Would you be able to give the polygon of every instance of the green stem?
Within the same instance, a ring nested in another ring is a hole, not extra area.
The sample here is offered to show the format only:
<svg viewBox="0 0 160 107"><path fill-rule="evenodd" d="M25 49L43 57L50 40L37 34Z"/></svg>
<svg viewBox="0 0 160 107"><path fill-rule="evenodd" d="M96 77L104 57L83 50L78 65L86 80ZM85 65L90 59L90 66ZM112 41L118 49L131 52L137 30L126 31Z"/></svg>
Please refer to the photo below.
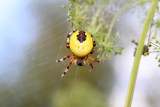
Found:
<svg viewBox="0 0 160 107"><path fill-rule="evenodd" d="M111 34L113 26L116 20L120 14L129 8L137 4L139 4L147 1L149 0L137 0L137 1L130 3L125 6L118 12L116 14L113 18L110 25L108 32L105 39L104 43L106 43Z"/></svg>
<svg viewBox="0 0 160 107"><path fill-rule="evenodd" d="M125 107L131 107L131 104L133 96L135 85L138 72L139 65L142 53L143 48L144 46L144 42L146 37L147 31L148 33L149 26L153 17L155 9L158 3L158 0L152 0L152 3L146 18L145 22L141 36L138 47L135 58L133 66L131 75L130 80L130 81L127 94L126 98Z"/></svg>

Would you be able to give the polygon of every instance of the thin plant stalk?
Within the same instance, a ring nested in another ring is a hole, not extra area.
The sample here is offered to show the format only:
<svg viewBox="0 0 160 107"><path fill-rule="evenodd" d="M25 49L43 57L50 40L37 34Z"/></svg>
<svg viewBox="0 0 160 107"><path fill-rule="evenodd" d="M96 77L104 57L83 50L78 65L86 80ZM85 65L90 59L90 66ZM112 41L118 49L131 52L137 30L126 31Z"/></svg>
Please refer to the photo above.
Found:
<svg viewBox="0 0 160 107"><path fill-rule="evenodd" d="M108 32L105 39L104 43L106 43L108 39L111 34L113 27L114 24L119 15L129 8L135 5L149 1L147 0L138 0L134 2L132 2L130 3L125 6L118 12L116 14L113 18L110 25Z"/></svg>
<svg viewBox="0 0 160 107"><path fill-rule="evenodd" d="M147 15L143 29L140 40L138 44L139 44L137 50L133 66L131 75L130 80L130 81L127 94L125 103L125 107L131 107L131 104L132 100L135 87L136 80L138 72L139 65L142 53L143 50L144 44L148 30L151 23L151 21L153 17L156 6L157 8L158 0L152 0L152 3L150 7L149 11Z"/></svg>

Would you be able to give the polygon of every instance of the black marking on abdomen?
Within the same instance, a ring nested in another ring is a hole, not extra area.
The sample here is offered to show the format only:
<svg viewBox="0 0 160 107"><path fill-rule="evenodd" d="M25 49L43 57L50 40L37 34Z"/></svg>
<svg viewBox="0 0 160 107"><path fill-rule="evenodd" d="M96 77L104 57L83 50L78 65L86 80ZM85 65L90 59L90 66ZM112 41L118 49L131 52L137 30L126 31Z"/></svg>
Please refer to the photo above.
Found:
<svg viewBox="0 0 160 107"><path fill-rule="evenodd" d="M77 38L81 43L86 40L86 38L85 31L79 31L79 35L78 33Z"/></svg>

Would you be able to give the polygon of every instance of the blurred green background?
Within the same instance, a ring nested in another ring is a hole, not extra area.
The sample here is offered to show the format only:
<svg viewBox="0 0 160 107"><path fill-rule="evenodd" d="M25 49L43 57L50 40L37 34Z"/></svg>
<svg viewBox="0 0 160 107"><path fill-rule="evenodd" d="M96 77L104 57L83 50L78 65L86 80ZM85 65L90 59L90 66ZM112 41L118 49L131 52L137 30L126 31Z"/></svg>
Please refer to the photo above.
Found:
<svg viewBox="0 0 160 107"><path fill-rule="evenodd" d="M140 35L147 9L149 4L142 7L140 6L136 6L122 14L117 21L113 31L118 31L121 37L117 40L116 44L125 48L122 55L112 55L112 58L105 61L101 64L93 63L94 67L94 72L88 72L89 66L80 67L73 64L66 75L62 78L60 77L70 60L67 60L61 63L56 63L56 59L66 56L71 54L70 50L66 49L66 35L68 34L71 27L67 22L67 10L61 8L64 4L69 6L69 0L16 0L12 1L6 0L1 0L0 3L0 73L0 107L123 107L128 86L130 74L134 57L134 51L135 45L131 43L131 39L139 40L139 35ZM158 107L160 96L159 86L160 76L159 70L157 62L154 58L154 54L149 57L142 56L142 60L140 66L140 72L138 78L133 101L133 107ZM122 8L126 4L130 1L122 0L118 1L114 0L107 5L102 13L103 17L103 20L106 20L106 24L109 24L115 13ZM91 56L95 57L97 56L96 52Z"/></svg>

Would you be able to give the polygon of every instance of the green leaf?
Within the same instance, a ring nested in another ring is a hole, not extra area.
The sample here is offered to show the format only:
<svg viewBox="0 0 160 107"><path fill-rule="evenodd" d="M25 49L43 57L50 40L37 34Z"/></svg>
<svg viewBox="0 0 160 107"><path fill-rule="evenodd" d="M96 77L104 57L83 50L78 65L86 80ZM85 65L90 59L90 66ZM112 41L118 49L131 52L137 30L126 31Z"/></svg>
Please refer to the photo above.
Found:
<svg viewBox="0 0 160 107"><path fill-rule="evenodd" d="M145 56L149 55L149 52L145 52L144 54Z"/></svg>

